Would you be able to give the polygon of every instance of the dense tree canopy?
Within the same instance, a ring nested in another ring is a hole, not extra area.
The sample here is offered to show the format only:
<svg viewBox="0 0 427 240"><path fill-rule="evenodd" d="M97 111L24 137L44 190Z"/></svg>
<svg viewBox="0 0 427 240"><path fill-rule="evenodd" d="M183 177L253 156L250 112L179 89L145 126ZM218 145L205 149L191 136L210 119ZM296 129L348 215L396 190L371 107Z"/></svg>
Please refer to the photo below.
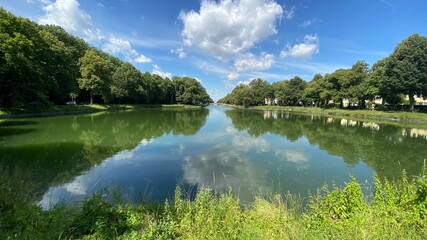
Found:
<svg viewBox="0 0 427 240"><path fill-rule="evenodd" d="M178 81L172 81L150 73L142 73L132 65L97 49L89 46L84 41L69 34L62 27L48 25L43 26L26 19L18 17L0 8L0 106L23 106L27 104L62 104L67 101L76 100L81 102L118 103L139 103L144 104L177 103L204 105L212 102L204 87L194 78L186 77L182 78Z"/></svg>
<svg viewBox="0 0 427 240"><path fill-rule="evenodd" d="M385 68L385 75L391 88L396 92L402 93L409 96L410 104L410 109L413 110L414 102L414 95L420 95L427 96L427 38L419 35L420 34L413 34L399 44L394 51L386 61Z"/></svg>
<svg viewBox="0 0 427 240"><path fill-rule="evenodd" d="M50 54L53 51L44 52L50 48L43 38L49 38L48 34L42 34L35 24L26 19L13 17L13 15L1 9L0 14L0 51L2 61L0 73L0 92L0 103L6 105L19 104L36 99L43 101L47 100L46 94L42 91L48 84L49 78L44 78L43 73L43 69L46 65L46 61L42 60L44 55ZM58 46L53 46L53 49L57 49Z"/></svg>
<svg viewBox="0 0 427 240"><path fill-rule="evenodd" d="M326 106L332 104L338 107L352 107L365 108L366 101L370 102L379 97L383 98L383 103L394 104L401 103L403 95L408 95L410 102L410 109L414 110L414 95L427 97L427 38L414 33L401 42L390 56L379 60L371 67L364 61L358 61L349 69L339 69L329 74L316 74L309 83L297 76L289 80L275 82L271 84L261 79L255 79L247 86L239 85L227 96L219 100L220 103L235 104L245 106L263 105L273 103L281 105L287 105ZM343 100L348 101L345 105ZM275 101L271 101L273 97Z"/></svg>
<svg viewBox="0 0 427 240"><path fill-rule="evenodd" d="M271 87L269 83L262 79L258 78L253 80L249 83L249 87L253 90L252 91L253 104L260 105L264 104L265 100L263 99L273 97L273 92Z"/></svg>
<svg viewBox="0 0 427 240"><path fill-rule="evenodd" d="M316 74L311 81L306 87L303 94L303 97L306 101L308 105L319 106L321 103L321 99L320 95L322 91L321 85L323 80L323 76L320 74Z"/></svg>
<svg viewBox="0 0 427 240"><path fill-rule="evenodd" d="M278 100L281 104L289 105L293 106L294 105L298 105L302 104L304 90L307 84L304 80L297 76L291 79L292 80L279 82L273 84L274 94L274 95Z"/></svg>
<svg viewBox="0 0 427 240"><path fill-rule="evenodd" d="M128 99L133 98L137 99L138 94L144 95L145 87L141 86L142 80L142 76L138 70L132 65L126 62L127 63L122 63L120 67L116 70L112 77L112 82L110 86L111 93L114 98L123 99Z"/></svg>
<svg viewBox="0 0 427 240"><path fill-rule="evenodd" d="M206 91L202 86L196 79L187 77L179 78L181 77L173 77L173 85L175 89L175 95L177 103L197 105L214 102L209 96Z"/></svg>
<svg viewBox="0 0 427 240"><path fill-rule="evenodd" d="M23 106L27 104L62 104L66 101L73 100L106 103L166 103L207 104L213 101L197 79L187 77L174 77L170 79L146 72L142 73L130 64L94 48L90 47L84 41L69 34L60 27L47 25L41 26L27 19L18 17L0 8L0 106ZM326 106L332 104L339 107L344 107L344 99L348 102L347 106L352 107L364 108L366 100L371 101L377 97L382 97L384 103L395 104L401 102L403 94L409 96L410 110L414 109L415 96L427 96L427 38L418 34L413 34L399 44L390 56L380 60L370 68L365 61L358 61L350 68L337 70L324 76L316 74L309 83L297 76L291 79L269 84L271 83L259 78L253 80L247 85L240 85L218 102L248 106L261 105L273 102L282 105Z"/></svg>
<svg viewBox="0 0 427 240"><path fill-rule="evenodd" d="M94 49L88 49L83 57L79 61L81 76L78 80L79 86L82 89L89 90L91 97L90 103L93 104L93 95L102 95L104 101L108 102L109 98L109 90L108 86L110 86L112 82L111 77L115 71L112 68L108 58L106 58L100 54Z"/></svg>

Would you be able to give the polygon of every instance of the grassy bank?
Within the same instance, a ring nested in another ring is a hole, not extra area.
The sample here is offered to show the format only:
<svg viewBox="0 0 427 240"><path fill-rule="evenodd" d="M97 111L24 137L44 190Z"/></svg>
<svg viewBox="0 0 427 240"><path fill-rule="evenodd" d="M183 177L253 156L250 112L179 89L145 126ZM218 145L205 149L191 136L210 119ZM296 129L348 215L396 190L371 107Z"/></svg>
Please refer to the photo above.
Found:
<svg viewBox="0 0 427 240"><path fill-rule="evenodd" d="M143 105L116 104L106 104L102 105L96 104L90 105L62 105L40 106L31 106L20 108L0 108L0 118L26 117L37 116L43 116L64 114L83 113L87 113L103 111L131 110L135 109L148 108L152 108L183 109L197 109L202 107L200 106L180 104L159 104L155 105L151 104Z"/></svg>
<svg viewBox="0 0 427 240"><path fill-rule="evenodd" d="M321 115L326 116L342 118L347 118L357 120L370 119L376 122L391 123L396 123L400 126L413 127L418 127L427 128L427 114L423 113L390 111L381 111L361 110L357 110L335 109L337 108L328 109L312 107L304 107L278 106L258 106L252 107L246 109L273 110L308 114ZM229 106L232 107L239 108L243 109L243 107L237 106Z"/></svg>
<svg viewBox="0 0 427 240"><path fill-rule="evenodd" d="M257 197L252 205L243 207L237 198L233 197L231 193L215 194L207 188L201 188L193 202L186 195L177 187L174 199L160 204L121 204L118 195L101 193L77 206L59 206L50 211L43 211L30 203L28 191L21 191L32 187L17 179L21 179L20 172L1 171L0 180L0 239L7 239L425 239L427 235L427 178L425 168L423 176L409 177L403 176L400 180L391 182L375 180L373 195L364 195L359 184L353 179L343 188L323 188L311 197L307 206L302 206L302 200L292 195L265 197Z"/></svg>
<svg viewBox="0 0 427 240"><path fill-rule="evenodd" d="M414 122L427 123L427 114L423 113L390 111L389 112L381 111L361 110L357 110L335 109L337 108L328 109L312 107L300 107L278 106L257 106L253 109L276 110L280 110L297 112L310 113L321 114L330 116L351 117L365 118L374 119L395 121L408 122Z"/></svg>

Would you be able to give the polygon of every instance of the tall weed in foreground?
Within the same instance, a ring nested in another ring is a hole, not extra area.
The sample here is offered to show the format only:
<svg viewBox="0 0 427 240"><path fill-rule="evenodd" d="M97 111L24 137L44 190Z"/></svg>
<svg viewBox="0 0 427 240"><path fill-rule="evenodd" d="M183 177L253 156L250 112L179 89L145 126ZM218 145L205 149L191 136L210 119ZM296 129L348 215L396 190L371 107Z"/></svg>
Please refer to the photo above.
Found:
<svg viewBox="0 0 427 240"><path fill-rule="evenodd" d="M63 234L64 230L68 227L73 216L74 208L60 205L51 211L47 212L42 211L39 207L34 204L36 194L34 191L37 187L33 185L30 180L33 174L25 172L18 168L12 170L0 168L0 239L56 239Z"/></svg>
<svg viewBox="0 0 427 240"><path fill-rule="evenodd" d="M297 239L302 236L303 228L300 217L301 211L302 210L301 199L289 194L284 196L277 194L268 200L257 196L255 201L251 207L247 209L244 215L244 220L241 233L239 237L241 239Z"/></svg>
<svg viewBox="0 0 427 240"><path fill-rule="evenodd" d="M164 212L158 220L161 230L160 238L165 239L237 239L240 230L243 214L238 200L232 197L231 192L225 194L215 195L210 188L201 188L198 193L194 201L190 201L188 197L183 196L181 188L177 187L175 194L175 198L173 203L166 202ZM144 232L144 237L147 236Z"/></svg>
<svg viewBox="0 0 427 240"><path fill-rule="evenodd" d="M166 202L163 209L159 209L153 216L148 225L143 228L138 236L138 239L299 239L301 228L305 227L301 222L299 217L302 209L300 199L291 194L284 197L277 195L268 200L258 196L253 204L244 210L241 205L238 199L232 196L231 189L228 193L216 194L209 188L202 188L198 191L195 201L190 201L189 197L182 193L181 188L177 186L173 203Z"/></svg>
<svg viewBox="0 0 427 240"><path fill-rule="evenodd" d="M427 239L427 177L424 164L422 175L409 180L404 171L401 179L390 182L386 179L382 181L377 177L375 177L373 198L370 202L363 195L359 184L354 178L342 189L334 187L331 192L325 185L316 195L311 197L307 212L303 214L303 218L306 225L307 231L312 238L317 238L342 239Z"/></svg>
<svg viewBox="0 0 427 240"><path fill-rule="evenodd" d="M124 233L128 229L127 218L125 209L125 205L121 204L119 197L114 196L114 201L114 203L103 197L108 195L107 190L104 190L94 195L90 200L84 201L68 232L69 235L79 237L86 235L93 235L93 237L105 239L110 237L112 238L116 238ZM117 194L117 192L113 192L113 195Z"/></svg>

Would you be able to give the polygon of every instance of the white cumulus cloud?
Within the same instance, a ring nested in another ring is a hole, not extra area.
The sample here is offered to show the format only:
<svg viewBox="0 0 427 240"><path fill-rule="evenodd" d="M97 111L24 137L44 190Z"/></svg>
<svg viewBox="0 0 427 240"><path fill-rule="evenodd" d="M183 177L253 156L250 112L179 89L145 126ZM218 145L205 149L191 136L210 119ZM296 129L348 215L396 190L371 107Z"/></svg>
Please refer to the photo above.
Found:
<svg viewBox="0 0 427 240"><path fill-rule="evenodd" d="M102 48L103 51L113 54L122 53L127 56L137 55L137 53L135 49L133 49L129 41L115 37L116 36L111 35L107 42Z"/></svg>
<svg viewBox="0 0 427 240"><path fill-rule="evenodd" d="M289 9L285 9L284 12L283 17L286 19L292 19L294 17L295 13L295 8L294 6Z"/></svg>
<svg viewBox="0 0 427 240"><path fill-rule="evenodd" d="M234 81L234 80L238 80L240 76L240 74L235 72L230 72L232 73L228 74L228 76L227 76L229 80Z"/></svg>
<svg viewBox="0 0 427 240"><path fill-rule="evenodd" d="M44 15L39 18L39 24L51 24L60 26L70 33L79 37L80 37L89 42L95 42L101 40L103 36L100 29L96 28L92 23L91 16L81 9L77 0L58 0L54 2L46 2L47 5L43 7Z"/></svg>
<svg viewBox="0 0 427 240"><path fill-rule="evenodd" d="M133 60L134 62L139 63L147 63L152 62L152 59L149 58L141 54Z"/></svg>
<svg viewBox="0 0 427 240"><path fill-rule="evenodd" d="M186 57L187 55L187 54L184 50L183 48L179 48L175 50L171 50L171 53L177 54L180 59L182 59Z"/></svg>
<svg viewBox="0 0 427 240"><path fill-rule="evenodd" d="M37 3L47 4L51 4L52 2L52 0L27 0L27 3L30 4L36 3L39 2Z"/></svg>
<svg viewBox="0 0 427 240"><path fill-rule="evenodd" d="M186 12L181 12L179 18L183 23L183 29L181 33L184 43L188 46L193 46L200 49L206 53L222 60L230 59L238 54L246 51L268 37L277 33L276 25L276 21L282 17L283 11L282 7L274 1L268 0L243 0L239 1L231 0L222 0L218 1L206 0L202 0L199 12L192 11Z"/></svg>
<svg viewBox="0 0 427 240"><path fill-rule="evenodd" d="M248 80L244 81L240 81L236 84L239 85L247 85L248 86L250 84L251 80Z"/></svg>
<svg viewBox="0 0 427 240"><path fill-rule="evenodd" d="M149 58L141 54L140 54L134 49L129 41L120 38L114 37L116 36L111 35L107 42L103 45L102 50L106 52L110 53L114 55L121 54L126 60L130 62L141 63L145 63L152 62L152 59Z"/></svg>
<svg viewBox="0 0 427 240"><path fill-rule="evenodd" d="M153 65L153 69L152 74L155 74L163 78L163 79L167 78L172 79L172 74L168 72L164 72L158 65Z"/></svg>
<svg viewBox="0 0 427 240"><path fill-rule="evenodd" d="M292 57L294 58L306 60L311 58L313 54L318 53L319 51L319 40L317 36L318 35L305 35L303 43L296 44L292 46L288 44L286 47L286 50L282 50L280 54L280 58Z"/></svg>
<svg viewBox="0 0 427 240"><path fill-rule="evenodd" d="M244 54L238 57L234 62L234 66L238 72L258 71L270 69L274 64L275 63L273 55L263 52L258 60L253 54L249 53Z"/></svg>

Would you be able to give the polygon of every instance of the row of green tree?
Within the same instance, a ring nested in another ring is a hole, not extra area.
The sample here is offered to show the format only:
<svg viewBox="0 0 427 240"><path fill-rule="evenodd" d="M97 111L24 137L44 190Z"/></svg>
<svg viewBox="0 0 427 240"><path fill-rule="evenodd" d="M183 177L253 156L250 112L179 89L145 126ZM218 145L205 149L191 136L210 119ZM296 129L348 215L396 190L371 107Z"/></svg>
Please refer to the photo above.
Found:
<svg viewBox="0 0 427 240"><path fill-rule="evenodd" d="M270 84L266 81L261 79L254 79L247 85L241 84L235 87L231 93L218 101L222 103L246 106L253 106L267 104L264 99L276 99L276 104L283 105L327 106L332 101L337 107L342 107L344 98L350 101L349 106L357 106L365 109L365 100L372 100L376 97L381 97L384 103L396 104L402 101L402 96L409 96L410 109L414 110L415 96L427 96L427 38L418 34L413 34L398 44L393 53L387 57L378 61L371 67L364 61L357 61L350 69L339 69L332 73L323 75L317 73L309 83L297 76L291 79Z"/></svg>
<svg viewBox="0 0 427 240"><path fill-rule="evenodd" d="M132 65L117 58L90 46L82 40L69 34L60 27L49 25L39 25L25 18L17 17L1 8L0 9L0 106L21 106L31 102L60 104L77 98L81 101L112 103L142 103L157 104L164 103L168 104L179 103L199 105L211 103L212 101L205 89L196 79L188 77L175 77L171 80L148 72L142 73Z"/></svg>

